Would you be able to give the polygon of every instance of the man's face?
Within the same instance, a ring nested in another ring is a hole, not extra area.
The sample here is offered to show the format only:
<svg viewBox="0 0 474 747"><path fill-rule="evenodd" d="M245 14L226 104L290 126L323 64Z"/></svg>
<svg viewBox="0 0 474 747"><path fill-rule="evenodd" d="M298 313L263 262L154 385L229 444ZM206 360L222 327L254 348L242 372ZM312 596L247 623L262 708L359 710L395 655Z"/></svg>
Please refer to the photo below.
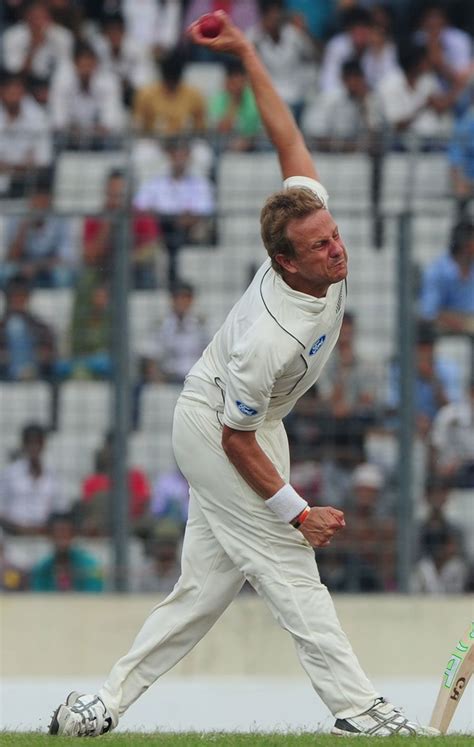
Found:
<svg viewBox="0 0 474 747"><path fill-rule="evenodd" d="M26 14L25 19L32 32L37 34L41 34L45 33L52 20L46 7L40 4L36 4L31 6Z"/></svg>
<svg viewBox="0 0 474 747"><path fill-rule="evenodd" d="M77 57L75 62L77 73L80 79L81 80L86 82L90 80L95 71L97 66L97 62L96 58L92 54L88 54L84 53Z"/></svg>
<svg viewBox="0 0 474 747"><path fill-rule="evenodd" d="M30 459L38 459L41 455L44 449L44 438L39 435L31 435L25 440L23 449L26 456Z"/></svg>
<svg viewBox="0 0 474 747"><path fill-rule="evenodd" d="M19 81L11 81L3 86L1 96L2 102L7 110L7 111L12 112L17 111L25 94L25 89L23 84Z"/></svg>
<svg viewBox="0 0 474 747"><path fill-rule="evenodd" d="M106 189L105 202L105 208L109 210L116 210L123 207L125 196L125 181L123 177L119 176L109 179Z"/></svg>
<svg viewBox="0 0 474 747"><path fill-rule="evenodd" d="M350 97L356 99L362 100L366 96L367 88L364 76L358 74L352 73L345 76L343 81L346 89Z"/></svg>
<svg viewBox="0 0 474 747"><path fill-rule="evenodd" d="M178 291L172 295L172 305L174 312L180 316L185 316L190 309L193 303L193 294L188 291L182 290L184 291Z"/></svg>
<svg viewBox="0 0 474 747"><path fill-rule="evenodd" d="M368 46L370 42L370 38L371 30L369 25L359 24L350 28L349 33L352 42L355 49L358 54L362 53Z"/></svg>
<svg viewBox="0 0 474 747"><path fill-rule="evenodd" d="M226 82L226 86L227 90L231 95L236 97L241 96L245 88L247 81L245 74L241 73L233 73L227 77Z"/></svg>
<svg viewBox="0 0 474 747"><path fill-rule="evenodd" d="M70 548L74 538L74 529L72 523L66 520L62 521L57 520L54 524L51 531L51 538L55 547L56 551L64 553Z"/></svg>
<svg viewBox="0 0 474 747"><path fill-rule="evenodd" d="M104 33L107 39L108 39L113 50L119 50L121 49L124 36L124 28L121 23L110 23L106 28Z"/></svg>
<svg viewBox="0 0 474 747"><path fill-rule="evenodd" d="M347 253L336 224L331 214L325 208L314 212L303 218L294 219L287 225L287 236L294 246L296 256L287 258L280 254L276 257L292 281L291 285L296 289L314 295L324 295L331 284L339 282L347 277Z"/></svg>
<svg viewBox="0 0 474 747"><path fill-rule="evenodd" d="M13 313L22 313L26 311L28 307L29 299L29 294L27 290L23 288L14 288L8 292L7 298L7 302L9 310Z"/></svg>
<svg viewBox="0 0 474 747"><path fill-rule="evenodd" d="M443 30L446 26L446 18L444 14L441 10L433 8L427 12L423 19L422 26L423 30L430 36L437 37Z"/></svg>

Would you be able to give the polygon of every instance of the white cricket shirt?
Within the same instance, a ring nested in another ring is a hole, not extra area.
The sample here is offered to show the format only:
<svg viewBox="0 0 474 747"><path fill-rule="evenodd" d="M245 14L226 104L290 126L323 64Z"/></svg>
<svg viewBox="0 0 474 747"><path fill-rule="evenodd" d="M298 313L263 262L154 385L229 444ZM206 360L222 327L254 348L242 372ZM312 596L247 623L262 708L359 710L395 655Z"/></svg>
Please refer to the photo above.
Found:
<svg viewBox="0 0 474 747"><path fill-rule="evenodd" d="M294 290L274 271L269 257L259 269L247 290L231 310L223 324L186 378L182 396L207 404L219 414L221 422L236 430L257 430L265 421L282 419L289 413L298 399L315 383L337 341L343 317L346 294L345 280L330 286L325 298L317 298ZM284 182L285 187L301 186L311 189L327 204L327 191L317 181L303 177L292 177Z"/></svg>

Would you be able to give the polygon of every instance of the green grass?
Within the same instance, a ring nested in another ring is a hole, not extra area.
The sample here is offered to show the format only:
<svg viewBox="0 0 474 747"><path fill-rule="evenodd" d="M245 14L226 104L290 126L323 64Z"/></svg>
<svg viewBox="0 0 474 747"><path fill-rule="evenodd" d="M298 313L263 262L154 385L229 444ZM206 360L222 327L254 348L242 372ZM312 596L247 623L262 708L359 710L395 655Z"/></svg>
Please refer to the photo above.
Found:
<svg viewBox="0 0 474 747"><path fill-rule="evenodd" d="M176 734L160 733L150 734L123 733L102 736L94 745L106 747L203 747L207 745L214 747L341 747L341 738L326 734L312 733L290 734L274 734L188 733ZM84 744L91 745L90 738L73 739L62 737L52 737L37 732L27 733L0 732L0 744L4 747L40 747L53 746L60 747ZM432 740L425 737L392 737L387 744L387 738L375 738L357 737L356 741L350 743L357 747L421 747L433 744ZM434 747L473 747L473 736L460 734L435 738Z"/></svg>

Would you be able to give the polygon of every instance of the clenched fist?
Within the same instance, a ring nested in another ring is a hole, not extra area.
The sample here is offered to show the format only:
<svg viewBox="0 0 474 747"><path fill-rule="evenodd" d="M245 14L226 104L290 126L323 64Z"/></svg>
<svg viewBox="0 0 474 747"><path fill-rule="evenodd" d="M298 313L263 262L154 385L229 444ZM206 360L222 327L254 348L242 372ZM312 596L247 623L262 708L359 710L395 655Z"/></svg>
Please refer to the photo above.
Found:
<svg viewBox="0 0 474 747"><path fill-rule="evenodd" d="M325 507L312 507L308 516L298 529L313 547L323 547L328 545L335 533L339 531L345 527L344 512L332 507L329 506Z"/></svg>

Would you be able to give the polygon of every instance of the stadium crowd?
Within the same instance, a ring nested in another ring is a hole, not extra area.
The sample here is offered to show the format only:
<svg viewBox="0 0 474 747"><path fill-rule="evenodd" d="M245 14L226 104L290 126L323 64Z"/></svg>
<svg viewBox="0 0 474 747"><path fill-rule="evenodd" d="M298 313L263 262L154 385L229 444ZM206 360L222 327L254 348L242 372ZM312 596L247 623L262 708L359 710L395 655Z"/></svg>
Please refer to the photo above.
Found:
<svg viewBox="0 0 474 747"><path fill-rule="evenodd" d="M255 0L4 0L0 14L0 205L6 205L0 259L0 288L4 297L0 313L0 382L47 382L52 394L48 419L23 422L0 475L0 586L6 590L99 592L110 587L106 567L97 549L111 533L113 432L104 430L79 484L64 492L54 465L45 458L48 440L58 430L61 386L70 381L110 381L113 372L111 286L115 254L117 213L130 208L130 284L133 292L166 291L167 305L132 352L132 429L140 433L146 389L162 383L178 388L210 338L209 328L194 303L201 290L188 282L180 259L182 247L218 245L216 167L223 153L268 152L256 105L242 69L234 59L217 59L190 45L184 29L202 13L224 8L253 41L308 140L318 152L379 154L384 149L401 152L417 137L426 153L441 152L449 164L452 234L448 249L441 241L419 273L415 349L414 428L422 468L416 479L414 591L432 593L460 592L474 589L474 523L454 522L448 509L455 497L472 512L474 484L474 368L464 377L456 361L438 352L437 340L458 335L474 343L474 4L469 0L455 2ZM332 590L369 592L396 589L397 517L397 463L379 452L381 443L392 449L398 424L400 379L399 360L372 361L358 352L357 307L346 313L338 346L320 382L302 398L287 422L293 457L292 483L310 503L329 503L345 510L349 530L318 558L321 576ZM153 474L131 464L128 474L131 533L141 556L131 588L137 591L168 591L177 580L179 550L187 514L187 485L174 465ZM112 153L131 140L133 163L146 162L150 153L163 167L137 183L124 168L110 168L103 186L102 209L79 220L53 209L58 153ZM53 328L30 304L37 289L74 295L66 347ZM47 540L46 554L27 564L9 556L9 539Z"/></svg>

